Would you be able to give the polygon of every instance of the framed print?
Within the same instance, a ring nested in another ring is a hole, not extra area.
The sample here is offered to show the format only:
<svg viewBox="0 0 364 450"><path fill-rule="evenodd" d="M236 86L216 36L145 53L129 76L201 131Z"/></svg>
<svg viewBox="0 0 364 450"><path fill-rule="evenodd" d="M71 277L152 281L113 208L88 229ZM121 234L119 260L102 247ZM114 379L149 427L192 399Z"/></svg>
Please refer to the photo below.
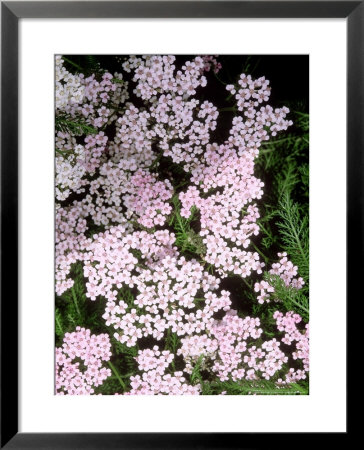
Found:
<svg viewBox="0 0 364 450"><path fill-rule="evenodd" d="M9 2L2 2L1 151L1 445L5 448L240 448L263 444L264 439L284 441L297 432L304 441L314 433L336 433L340 439L348 437L347 415L346 306L359 275L362 244L362 158L363 28L364 7L361 1L223 2L122 1L108 2Z"/></svg>

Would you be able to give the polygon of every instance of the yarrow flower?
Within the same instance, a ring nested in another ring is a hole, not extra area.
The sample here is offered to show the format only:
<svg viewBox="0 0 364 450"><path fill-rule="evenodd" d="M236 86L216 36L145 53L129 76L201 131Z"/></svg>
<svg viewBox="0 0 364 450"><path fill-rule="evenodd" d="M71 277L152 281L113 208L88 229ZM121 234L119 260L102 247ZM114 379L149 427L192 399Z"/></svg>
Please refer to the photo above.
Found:
<svg viewBox="0 0 364 450"><path fill-rule="evenodd" d="M217 59L218 55L201 55L204 64L203 68L201 70L202 74L204 71L207 72L213 70L214 73L218 73L221 69L222 67L221 63L217 61Z"/></svg>
<svg viewBox="0 0 364 450"><path fill-rule="evenodd" d="M84 328L76 327L76 331L72 333L66 333L64 337L62 347L56 349L56 383L55 387L57 395L89 395L95 392L94 388L100 386L111 374L111 370L102 365L102 361L109 361L111 356L111 346L108 334L92 335L90 331Z"/></svg>
<svg viewBox="0 0 364 450"><path fill-rule="evenodd" d="M175 356L168 351L160 351L157 345L152 348L143 351L139 351L139 355L136 359L140 370L144 373L140 375L130 377L130 382L132 389L124 395L197 395L201 392L199 385L189 385L183 375L183 371L177 371L171 374L165 372Z"/></svg>
<svg viewBox="0 0 364 450"><path fill-rule="evenodd" d="M283 280L286 287L291 287L298 290L301 289L304 284L304 280L300 277L295 278L298 270L297 266L294 266L292 262L288 260L287 253L283 252L284 253L278 253L278 257L280 258L279 262L272 264L272 268L269 270L269 274L276 275L280 277ZM259 292L258 298L258 302L262 304L265 302L269 303L271 298L270 294L276 291L268 282L263 280L263 281L255 283L254 288L255 292Z"/></svg>

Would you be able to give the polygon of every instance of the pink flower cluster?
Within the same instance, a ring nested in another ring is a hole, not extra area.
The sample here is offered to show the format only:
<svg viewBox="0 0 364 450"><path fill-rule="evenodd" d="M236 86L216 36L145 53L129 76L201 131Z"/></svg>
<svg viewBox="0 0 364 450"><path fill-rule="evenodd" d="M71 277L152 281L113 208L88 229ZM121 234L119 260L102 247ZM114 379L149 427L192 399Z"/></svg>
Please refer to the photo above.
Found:
<svg viewBox="0 0 364 450"><path fill-rule="evenodd" d="M156 175L150 173L146 171L139 170L131 177L130 181L133 187L133 192L124 197L124 206L127 208L129 217L135 214L139 217L138 222L142 225L148 228L158 225L164 225L166 218L171 212L172 208L168 201L173 196L173 188L169 180L162 181L158 181Z"/></svg>
<svg viewBox="0 0 364 450"><path fill-rule="evenodd" d="M56 197L58 201L66 200L72 192L79 194L85 192L85 187L89 186L89 182L86 178L86 174L93 174L105 158L106 144L108 139L101 130L97 135L87 135L84 141L85 145L77 144L75 138L68 133L57 132L56 137L56 149L57 153L56 160Z"/></svg>
<svg viewBox="0 0 364 450"><path fill-rule="evenodd" d="M131 177L123 170L112 169L110 165L105 164L100 172L101 176L90 183L90 193L82 201L74 202L72 206L67 208L58 207L56 217L56 289L59 296L73 285L73 281L67 278L73 263L84 260L88 250L90 241L85 235L87 228L86 221L87 217L91 217L94 223L107 225L111 221L122 225L117 232L125 234L131 231L131 224L127 224L127 220L136 219L138 223L148 228L158 225L163 225L172 208L166 201L172 196L172 188L168 180L158 181L154 175L144 171L138 171ZM121 196L127 192L123 201ZM125 207L129 208L125 214Z"/></svg>
<svg viewBox="0 0 364 450"><path fill-rule="evenodd" d="M157 345L151 349L140 351L136 359L138 363L139 369L143 372L142 376L138 375L130 377L130 382L132 389L124 395L198 395L200 391L200 385L193 386L188 384L181 371L174 372L173 374L165 373L166 370L175 357L168 351L160 351Z"/></svg>
<svg viewBox="0 0 364 450"><path fill-rule="evenodd" d="M206 78L201 75L201 70L204 66L204 62L201 57L197 57L192 61L187 61L183 67L175 73L175 56L170 55L164 56L153 56L138 57L130 57L123 65L124 71L129 71L131 66L135 69L134 74L133 81L137 82L137 86L133 93L145 100L149 100L158 94L167 92L182 96L185 95L190 96L196 94L196 89L200 86L206 86Z"/></svg>
<svg viewBox="0 0 364 450"><path fill-rule="evenodd" d="M56 192L56 200L61 201L66 200L72 192L79 193L84 192L84 187L89 183L85 180L86 168L83 162L85 157L84 152L84 147L81 145L77 145L75 138L68 133L60 132L60 131L56 133L56 178L55 182Z"/></svg>
<svg viewBox="0 0 364 450"><path fill-rule="evenodd" d="M56 112L69 112L83 102L85 88L84 83L84 74L74 75L67 71L63 64L63 59L58 54L55 58L55 86L56 90L55 94L56 108Z"/></svg>
<svg viewBox="0 0 364 450"><path fill-rule="evenodd" d="M97 80L94 73L86 79L83 74L72 74L65 69L62 57L58 55L55 62L56 75L56 114L62 113L74 117L83 117L89 125L99 128L108 123L116 119L115 113L117 106L121 103L125 103L128 97L128 83L122 80L122 74L115 73L115 77L120 81L117 83L112 82L113 76L109 73L100 74L101 80Z"/></svg>
<svg viewBox="0 0 364 450"><path fill-rule="evenodd" d="M65 208L59 207L56 211L56 231L55 262L56 274L55 272L56 286L56 292L59 296L68 289L72 287L74 283L73 279L68 278L72 264L82 259L83 255L82 251L87 245L88 241L85 236L87 228L85 217L86 216L81 203L75 202L71 208Z"/></svg>
<svg viewBox="0 0 364 450"><path fill-rule="evenodd" d="M275 339L264 342L260 349L251 344L261 336L263 330L259 328L260 322L258 318L245 317L244 319L240 318L234 310L229 310L221 321L215 321L210 330L210 335L194 336L182 339L182 346L179 351L187 362L186 371L192 372L193 367L200 355L204 355L204 361L202 367L216 374L221 381L231 380L236 381L242 379L252 380L260 378L270 379L282 366L288 359L284 353L279 350L279 343Z"/></svg>
<svg viewBox="0 0 364 450"><path fill-rule="evenodd" d="M116 135L114 141L115 145L114 150L115 155L119 155L124 160L130 160L132 165L130 169L135 171L138 168L144 168L152 164L156 156L152 150L152 144L156 134L152 126L151 113L143 109L141 110L132 104L128 102L125 107L124 114L117 119L116 124Z"/></svg>
<svg viewBox="0 0 364 450"><path fill-rule="evenodd" d="M164 225L166 218L171 212L171 207L168 202L173 194L173 189L169 180L159 181L156 175L148 171L140 169L133 173L134 166L130 166L126 168L125 160L121 160L118 164L106 163L99 169L100 176L96 179L90 182L90 195L86 196L84 200L94 223L107 226L113 223L125 223L127 219L130 221L135 220L141 225L147 228L151 228L157 225Z"/></svg>
<svg viewBox="0 0 364 450"><path fill-rule="evenodd" d="M103 161L105 157L106 146L108 139L103 131L99 131L96 135L89 135L85 138L84 155L83 161L80 161L80 164L84 166L87 172L93 174Z"/></svg>
<svg viewBox="0 0 364 450"><path fill-rule="evenodd" d="M141 271L143 266L138 267L139 260L132 254L136 251L140 252L140 257L146 267L152 267L157 264L163 258L170 256L174 256L176 249L171 245L174 243L175 237L167 231L157 231L152 234L144 231L128 233L126 227L121 225L116 227L111 228L104 233L94 235L86 249L84 260L84 274L88 281L86 285L87 289L87 296L94 300L100 295L109 300L116 300L117 290L125 286L134 287L136 280L133 271L137 270Z"/></svg>
<svg viewBox="0 0 364 450"><path fill-rule="evenodd" d="M278 275L284 282L287 287L291 287L297 289L301 289L304 284L302 277L294 278L297 274L298 270L297 266L294 266L292 262L288 260L287 253L283 252L284 253L278 253L278 257L280 258L279 262L273 263L269 273L273 275ZM262 280L261 282L256 282L254 288L255 292L259 292L258 298L258 302L262 304L265 302L269 303L271 298L269 294L275 292L274 288L266 281Z"/></svg>
<svg viewBox="0 0 364 450"><path fill-rule="evenodd" d="M295 325L302 320L298 314L288 313L284 316L278 310L274 315L278 330L286 332L284 338L280 341L274 338L264 342L258 346L254 343L261 337L263 330L259 328L260 322L258 318L245 317L244 319L238 316L236 311L229 309L222 321L214 321L207 334L195 335L183 338L181 347L177 353L182 355L186 363L186 372L191 373L200 356L204 355L201 368L216 374L221 381L231 380L236 381L243 379L249 380L270 379L280 372L288 362L288 357L280 348L281 342L288 345L296 341L296 350L292 352L293 359L302 360L303 370L290 368L285 377L285 383L307 378L304 373L309 370L308 365L308 350L309 346L308 331L308 325L304 334L298 331Z"/></svg>
<svg viewBox="0 0 364 450"><path fill-rule="evenodd" d="M233 149L226 146L208 145L205 154L206 162L193 172L192 180L203 191L201 192L194 186L189 187L186 192L179 195L182 205L181 215L189 218L192 205L196 207L200 213L201 230L200 234L206 247L205 260L216 267L221 277L232 273L245 277L250 275L253 270L260 274L264 263L259 262L259 254L243 250L249 247L251 236L259 234L259 228L256 222L260 215L255 204L248 204L254 199L260 198L262 194L262 183L253 176L254 163L250 154L246 153L239 157Z"/></svg>
<svg viewBox="0 0 364 450"><path fill-rule="evenodd" d="M98 82L94 74L86 79L83 74L73 75L65 69L63 59L56 55L56 117L63 115L75 123L79 120L92 127L99 128L111 123L117 118L116 111L120 104L125 103L128 97L128 82L112 83L112 74L106 73L100 75L102 80ZM84 146L76 143L75 138L68 133L56 132L56 198L60 201L67 199L71 192L79 193L84 191L84 186L88 184L85 175L94 172L99 166L106 147L107 138L101 130L96 136L91 135L86 137ZM118 79L122 80L122 74L114 74Z"/></svg>
<svg viewBox="0 0 364 450"><path fill-rule="evenodd" d="M157 105L152 106L151 110L158 122L154 129L159 140L159 146L163 151L164 156L171 158L174 163L181 164L186 171L190 171L198 166L204 152L204 148L208 143L210 139L210 132L216 129L218 113L216 107L206 100L201 104L195 99L184 101L182 97L175 97L168 95L165 97L161 96Z"/></svg>
<svg viewBox="0 0 364 450"><path fill-rule="evenodd" d="M243 112L246 117L250 119L255 119L257 123L270 127L270 129L272 136L276 135L278 131L285 130L294 122L285 120L285 116L290 111L286 107L274 109L269 105L258 110L255 109L261 104L269 100L271 90L269 86L269 80L267 80L263 77L253 80L251 76L242 73L238 82L238 86L231 85L227 85L226 88L230 93L234 95L237 102L238 110Z"/></svg>
<svg viewBox="0 0 364 450"><path fill-rule="evenodd" d="M169 329L179 336L197 333L209 327L213 319L213 314L221 309L226 310L230 307L229 293L223 290L220 296L212 292L219 287L219 280L205 272L202 266L195 260L187 261L182 257L177 258L176 248L173 248L174 236L162 231L151 234L144 232L135 232L124 237L116 227L95 239L89 248L89 256L85 260L84 276L88 279L86 295L93 299L102 294L108 300L103 317L108 325L119 331L114 334L115 338L130 347L135 345L139 338L150 336L159 341L165 336L165 331ZM118 297L117 290L124 286L137 289L138 293L133 301L128 303L124 298ZM133 255L132 250L140 251L139 261ZM199 291L203 297L199 299L198 308L195 300Z"/></svg>
<svg viewBox="0 0 364 450"><path fill-rule="evenodd" d="M270 94L269 80L266 80L265 77L261 77L255 80L249 75L242 73L238 82L238 86L232 85L227 85L226 88L233 96L234 94L237 101L237 106L240 111L246 110L249 114L249 108L254 109L261 103L268 101Z"/></svg>
<svg viewBox="0 0 364 450"><path fill-rule="evenodd" d="M94 387L100 386L111 374L111 369L103 367L102 361L109 361L111 356L111 346L108 334L92 335L90 331L84 328L77 327L75 332L65 334L62 347L56 349L56 395L88 395L94 393Z"/></svg>
<svg viewBox="0 0 364 450"><path fill-rule="evenodd" d="M292 382L307 378L305 373L309 371L309 324L306 323L304 333L297 329L297 325L303 320L298 313L289 312L284 315L280 312L276 311L273 316L276 320L278 330L285 333L285 335L282 342L288 345L295 343L295 351L292 352L292 356L294 360L301 360L303 365L303 370L291 368L286 376L286 382Z"/></svg>
<svg viewBox="0 0 364 450"><path fill-rule="evenodd" d="M198 155L203 153L203 146L209 142L209 133L216 128L217 108L207 101L201 103L195 99L189 99L190 95L195 95L197 87L206 85L206 78L200 74L204 64L202 57L196 57L193 61L189 61L179 70L175 73L174 56L152 56L139 58L131 57L123 64L124 70L129 71L135 69L134 81L137 81L136 95L142 97L148 104L148 111L139 112L134 106L130 106L134 115L133 127L138 136L141 122L144 129L141 136L145 136L144 145L150 146L150 139L158 139L158 147L177 164L184 164L185 170L189 170L198 160ZM129 141L133 139L134 129L130 135L129 124L125 127L126 117L119 120L124 122L124 127L117 135ZM143 116L142 121L137 115Z"/></svg>
<svg viewBox="0 0 364 450"><path fill-rule="evenodd" d="M160 352L158 346L154 346L153 349L139 350L137 360L139 370L145 371L154 370L154 369L161 375L163 375L166 369L174 359L174 355L168 351L164 351Z"/></svg>
<svg viewBox="0 0 364 450"><path fill-rule="evenodd" d="M222 67L221 63L217 61L217 59L218 55L205 55L201 56L204 63L203 69L201 69L201 70L209 73L212 69L214 73L218 73L221 69Z"/></svg>

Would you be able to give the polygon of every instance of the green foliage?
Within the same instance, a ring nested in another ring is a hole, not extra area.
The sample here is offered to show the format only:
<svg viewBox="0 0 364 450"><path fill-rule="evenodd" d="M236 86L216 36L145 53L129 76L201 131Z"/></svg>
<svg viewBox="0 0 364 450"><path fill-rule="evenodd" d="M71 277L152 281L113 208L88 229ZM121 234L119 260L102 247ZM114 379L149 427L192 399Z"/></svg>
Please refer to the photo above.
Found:
<svg viewBox="0 0 364 450"><path fill-rule="evenodd" d="M284 394L289 395L308 395L308 387L305 385L303 386L297 383L293 383L285 385L279 385L272 381L262 380L256 381L240 380L236 382L231 381L217 382L211 383L211 387L215 394L225 391L227 395L280 395Z"/></svg>
<svg viewBox="0 0 364 450"><path fill-rule="evenodd" d="M200 372L202 364L204 359L204 355L202 354L201 354L198 359L192 371L190 378L192 384L195 384L197 380L201 382L202 382L202 377Z"/></svg>
<svg viewBox="0 0 364 450"><path fill-rule="evenodd" d="M126 81L118 78L113 78L110 80L114 83L123 85L125 82Z"/></svg>
<svg viewBox="0 0 364 450"><path fill-rule="evenodd" d="M277 224L280 232L281 238L284 244L284 249L288 254L294 264L298 266L300 275L302 276L306 284L308 284L309 276L309 242L308 215L301 216L298 204L293 202L286 192L279 201L279 208L278 212L280 220Z"/></svg>
<svg viewBox="0 0 364 450"><path fill-rule="evenodd" d="M286 252L292 263L298 267L298 275L302 277L305 283L301 290L286 287L280 278L265 273L264 277L277 291L270 297L281 302L286 310L292 310L298 313L307 321L309 316L308 310L309 302L308 298L309 288L309 224L308 207L309 183L308 145L309 115L302 111L304 105L297 105L292 108L291 117L294 123L283 138L274 139L262 144L256 166L257 175L265 182L266 186L263 205L259 205L261 217L257 220L262 234L255 246L264 250L264 255L268 255L270 262L274 261L278 252ZM267 334L271 333L269 317L274 311L274 304L267 304L253 306L253 314L258 315L267 328Z"/></svg>
<svg viewBox="0 0 364 450"><path fill-rule="evenodd" d="M118 293L118 298L121 300L125 301L129 307L131 307L135 308L134 301L135 299L131 289L125 286L126 287L121 288Z"/></svg>
<svg viewBox="0 0 364 450"><path fill-rule="evenodd" d="M177 195L175 195L172 200L174 207L173 213L168 225L173 226L175 232L176 238L176 246L179 247L182 253L188 252L201 256L206 252L206 250L201 237L197 232L195 232L191 225L195 219L198 211L196 207L192 207L190 217L187 219L181 216L180 211L181 207L180 202Z"/></svg>
<svg viewBox="0 0 364 450"><path fill-rule="evenodd" d="M125 355L129 356L133 358L137 356L138 352L138 350L137 346L132 347L128 347L127 345L116 340L114 336L110 337L112 344L115 349L115 353L118 355Z"/></svg>
<svg viewBox="0 0 364 450"><path fill-rule="evenodd" d="M201 395L213 395L217 393L214 390L214 384L210 381L205 379L201 372L204 368L205 364L205 355L201 354L196 362L194 367L190 376L190 381L192 385L199 384L201 391Z"/></svg>
<svg viewBox="0 0 364 450"><path fill-rule="evenodd" d="M77 120L68 115L60 115L55 117L55 127L56 131L60 131L62 132L71 134L73 136L80 136L84 135L97 134L98 130L86 123L84 119L79 117Z"/></svg>
<svg viewBox="0 0 364 450"><path fill-rule="evenodd" d="M309 193L309 165L306 163L301 165L298 169L300 177L300 178L297 191L298 190L299 194L303 201L301 205L302 209L308 214Z"/></svg>
<svg viewBox="0 0 364 450"><path fill-rule="evenodd" d="M217 393L215 393L213 388L211 384L208 382L201 380L200 386L201 388L201 395L214 395Z"/></svg>
<svg viewBox="0 0 364 450"><path fill-rule="evenodd" d="M265 337L269 339L276 337L277 333L277 328L275 319L273 317L274 312L277 310L277 304L273 303L267 303L261 304L257 302L256 298L254 298L254 302L252 306L252 315L259 318L262 324L264 324L263 332Z"/></svg>
<svg viewBox="0 0 364 450"><path fill-rule="evenodd" d="M269 174L274 177L271 181L272 185L272 190L270 194L271 199L276 203L279 198L286 193L290 194L294 193L297 194L296 189L302 187L301 183L304 183L303 190L299 196L308 194L308 150L309 140L308 136L309 124L309 114L302 112L294 111L291 115L294 124L287 132L283 138L272 139L262 144L257 162L257 167L259 175L264 178ZM307 175L302 178L302 174ZM307 200L307 197L301 200Z"/></svg>
<svg viewBox="0 0 364 450"><path fill-rule="evenodd" d="M55 328L56 335L58 338L62 338L64 334L63 327L63 320L62 315L59 309L57 308L56 307L55 314L55 319L56 323Z"/></svg>
<svg viewBox="0 0 364 450"><path fill-rule="evenodd" d="M58 347L62 345L64 333L75 331L76 326L84 327L91 330L92 334L108 333L112 347L111 351L113 355L112 360L108 364L114 374L106 380L103 385L95 389L95 393L110 394L127 390L127 383L131 374L137 373L137 365L135 359L138 352L138 347L136 346L130 348L116 340L113 335L113 329L106 326L102 318L105 307L105 301L101 298L93 302L88 299L85 294L85 281L83 275L83 270L81 262L73 265L71 272L71 276L74 281L73 287L65 292L62 296L56 298L55 323L56 345ZM123 288L118 295L128 303L132 304L134 297L129 288Z"/></svg>
<svg viewBox="0 0 364 450"><path fill-rule="evenodd" d="M120 384L119 380L116 375L113 374L104 381L102 385L95 388L95 395L101 394L102 395L113 395L117 393L121 394L126 391L127 388L124 389Z"/></svg>
<svg viewBox="0 0 364 450"><path fill-rule="evenodd" d="M261 242L261 246L265 249L269 249L273 246L278 243L278 238L277 234L274 229L273 225L277 214L275 207L268 205L261 205L261 217L257 220L260 230L262 234Z"/></svg>
<svg viewBox="0 0 364 450"><path fill-rule="evenodd" d="M116 368L112 363L111 361L108 361L108 364L110 368L119 382L120 385L124 392L126 390L126 386L119 373Z"/></svg>
<svg viewBox="0 0 364 450"><path fill-rule="evenodd" d="M100 70L100 64L96 56L90 55L85 55L85 65L86 69L92 73L96 72Z"/></svg>
<svg viewBox="0 0 364 450"><path fill-rule="evenodd" d="M171 353L175 354L180 344L180 341L176 333L172 332L169 328L167 331L167 333L165 345L165 349L170 351Z"/></svg>
<svg viewBox="0 0 364 450"><path fill-rule="evenodd" d="M276 302L283 303L284 308L288 311L292 311L296 312L301 315L305 322L308 322L309 318L309 303L307 295L303 291L290 286L287 287L282 279L277 275L273 275L266 272L264 275L264 279L274 288L274 292L270 293L270 299Z"/></svg>
<svg viewBox="0 0 364 450"><path fill-rule="evenodd" d="M295 164L290 157L289 159L286 159L286 163L285 170L281 173L276 176L277 189L279 196L283 195L290 194L298 182L299 173Z"/></svg>
<svg viewBox="0 0 364 450"><path fill-rule="evenodd" d="M135 375L138 371L137 363L135 359L138 353L138 346L128 347L118 341L117 342L113 336L110 338L112 345L112 350L113 356L112 361L113 367L112 369L115 376L116 371L122 380L125 385L129 383L130 376ZM119 381L119 386L123 383Z"/></svg>
<svg viewBox="0 0 364 450"><path fill-rule="evenodd" d="M100 63L97 56L91 55L68 55L66 56L62 56L66 68L72 73L82 73L87 77L93 74L97 74L105 71L101 68Z"/></svg>
<svg viewBox="0 0 364 450"><path fill-rule="evenodd" d="M301 110L297 110L293 111L293 113L295 117L295 126L301 129L305 132L308 133L309 129L309 114L305 112L302 111L305 105L299 104L296 106L301 109ZM302 138L307 142L308 145L308 135L306 135Z"/></svg>
<svg viewBox="0 0 364 450"><path fill-rule="evenodd" d="M60 297L56 297L55 323L56 341L58 346L62 341L64 333L74 331L75 327L78 325L82 326L86 310L86 304L85 287L83 277L83 272L82 265L78 263L73 266L71 273L74 280L74 284L72 288L68 290Z"/></svg>

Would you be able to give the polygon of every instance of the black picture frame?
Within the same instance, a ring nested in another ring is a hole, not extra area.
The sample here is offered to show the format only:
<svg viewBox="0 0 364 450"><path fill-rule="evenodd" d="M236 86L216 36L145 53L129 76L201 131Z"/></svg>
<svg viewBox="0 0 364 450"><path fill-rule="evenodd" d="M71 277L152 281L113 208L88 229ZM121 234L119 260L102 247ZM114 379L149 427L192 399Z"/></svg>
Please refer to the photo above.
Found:
<svg viewBox="0 0 364 450"><path fill-rule="evenodd" d="M347 26L347 206L347 306L356 293L356 284L363 274L363 196L364 102L364 1L257 1L197 1L193 2L173 1L121 1L112 2L102 1L86 2L43 2L1 2L1 243L1 310L1 380L1 448L12 449L166 449L178 449L193 448L197 449L258 448L263 442L278 443L282 449L291 444L298 437L283 433L278 436L267 433L69 433L58 434L18 432L18 324L8 318L18 317L18 133L18 23L21 18L277 18L347 18ZM346 433L339 433L334 437L338 443L349 436L349 424ZM299 437L301 445L311 437L310 432ZM316 432L315 441L319 437Z"/></svg>

